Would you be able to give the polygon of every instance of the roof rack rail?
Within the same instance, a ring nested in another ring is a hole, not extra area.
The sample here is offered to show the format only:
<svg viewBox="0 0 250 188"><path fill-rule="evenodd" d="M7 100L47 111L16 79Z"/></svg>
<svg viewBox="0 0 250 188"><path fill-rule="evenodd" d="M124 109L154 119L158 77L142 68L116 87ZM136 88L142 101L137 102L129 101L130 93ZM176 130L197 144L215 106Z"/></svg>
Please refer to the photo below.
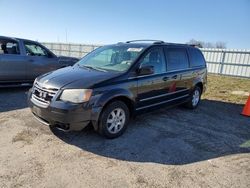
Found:
<svg viewBox="0 0 250 188"><path fill-rule="evenodd" d="M156 40L146 39L144 40L135 40L127 41L126 43L140 42L145 42L143 41L148 42L154 42L154 44L160 44L165 42L161 40Z"/></svg>

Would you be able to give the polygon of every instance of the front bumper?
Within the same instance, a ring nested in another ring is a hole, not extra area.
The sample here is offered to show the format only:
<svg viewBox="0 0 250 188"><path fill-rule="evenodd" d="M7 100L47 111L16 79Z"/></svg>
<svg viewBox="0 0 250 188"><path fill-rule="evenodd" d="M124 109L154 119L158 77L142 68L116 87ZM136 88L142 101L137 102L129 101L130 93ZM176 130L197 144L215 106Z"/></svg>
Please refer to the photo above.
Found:
<svg viewBox="0 0 250 188"><path fill-rule="evenodd" d="M28 103L31 110L33 114L36 118L37 119L44 124L49 125L56 127L65 131L69 131L73 130L78 131L83 129L84 128L91 122L92 118L92 107L87 103L79 104L75 104L67 102L53 100L47 107L38 106L40 105L31 99L31 90L28 95Z"/></svg>

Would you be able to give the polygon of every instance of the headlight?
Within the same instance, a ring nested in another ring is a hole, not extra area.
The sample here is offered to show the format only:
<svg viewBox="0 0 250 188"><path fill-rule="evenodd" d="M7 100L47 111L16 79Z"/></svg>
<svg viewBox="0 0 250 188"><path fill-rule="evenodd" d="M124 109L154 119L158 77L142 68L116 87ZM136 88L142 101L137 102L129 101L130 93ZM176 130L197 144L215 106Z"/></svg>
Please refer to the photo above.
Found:
<svg viewBox="0 0 250 188"><path fill-rule="evenodd" d="M60 100L65 101L73 102L74 103L80 103L89 101L90 98L92 94L92 90L90 89L65 89L61 95L60 98Z"/></svg>

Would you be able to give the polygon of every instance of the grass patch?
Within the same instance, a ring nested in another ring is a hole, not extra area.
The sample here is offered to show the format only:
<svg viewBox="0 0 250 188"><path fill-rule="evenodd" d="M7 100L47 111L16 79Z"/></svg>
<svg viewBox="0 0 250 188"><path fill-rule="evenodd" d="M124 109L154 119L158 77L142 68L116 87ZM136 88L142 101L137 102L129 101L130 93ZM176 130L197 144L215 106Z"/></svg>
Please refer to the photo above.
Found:
<svg viewBox="0 0 250 188"><path fill-rule="evenodd" d="M250 140L247 141L240 145L240 147L245 148L250 148Z"/></svg>
<svg viewBox="0 0 250 188"><path fill-rule="evenodd" d="M216 100L240 104L245 104L248 97L249 96L241 95L236 95L232 92L237 91L250 92L250 79L241 78L225 76L221 76L210 74L208 76L208 82L207 89L204 95L203 96L204 99Z"/></svg>

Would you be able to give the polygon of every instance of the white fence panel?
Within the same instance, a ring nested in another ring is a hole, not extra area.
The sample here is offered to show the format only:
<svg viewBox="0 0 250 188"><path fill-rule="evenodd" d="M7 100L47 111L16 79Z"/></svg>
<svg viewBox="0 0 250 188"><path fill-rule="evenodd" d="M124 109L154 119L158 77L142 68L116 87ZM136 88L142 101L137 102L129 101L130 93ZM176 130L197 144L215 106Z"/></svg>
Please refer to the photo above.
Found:
<svg viewBox="0 0 250 188"><path fill-rule="evenodd" d="M245 77L250 78L250 51L246 50L235 50L202 48L201 50L207 62L208 73L212 73L225 75L234 76ZM55 55L76 57L80 58L84 56L95 49L102 45L83 44L61 43L51 43L45 42L41 43L56 54Z"/></svg>
<svg viewBox="0 0 250 188"><path fill-rule="evenodd" d="M237 50L217 49L201 49L207 62L208 72L213 73L225 75L237 76L242 77L246 77L250 78L250 51L244 50Z"/></svg>

